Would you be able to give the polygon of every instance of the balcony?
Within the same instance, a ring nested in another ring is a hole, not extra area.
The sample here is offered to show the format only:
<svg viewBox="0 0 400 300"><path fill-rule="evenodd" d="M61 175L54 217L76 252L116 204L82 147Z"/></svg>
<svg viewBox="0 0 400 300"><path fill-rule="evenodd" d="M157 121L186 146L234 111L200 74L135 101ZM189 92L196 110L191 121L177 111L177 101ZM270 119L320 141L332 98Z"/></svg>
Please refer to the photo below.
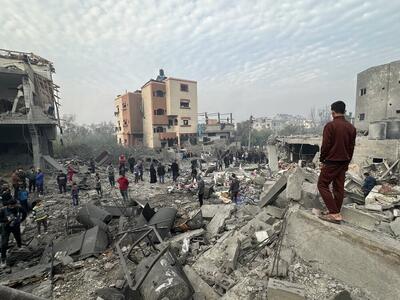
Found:
<svg viewBox="0 0 400 300"><path fill-rule="evenodd" d="M173 139L177 138L177 136L176 132L164 132L162 133L158 133L159 137L160 140L164 140Z"/></svg>

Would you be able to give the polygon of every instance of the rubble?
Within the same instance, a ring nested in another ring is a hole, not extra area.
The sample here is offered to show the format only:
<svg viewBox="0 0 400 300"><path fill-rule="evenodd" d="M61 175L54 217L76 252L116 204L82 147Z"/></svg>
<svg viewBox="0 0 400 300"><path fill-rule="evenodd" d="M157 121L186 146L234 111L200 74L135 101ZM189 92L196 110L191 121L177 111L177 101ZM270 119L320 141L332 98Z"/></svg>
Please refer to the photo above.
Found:
<svg viewBox="0 0 400 300"><path fill-rule="evenodd" d="M12 274L0 271L0 279L3 284L24 289L36 295L58 299L149 299L333 299L348 292L357 299L375 299L377 295L384 295L385 299L394 299L399 292L395 285L398 280L398 248L400 229L398 204L395 200L399 194L396 185L380 181L367 200L360 192L362 177L358 178L361 168L352 168L346 186L347 205L343 207L344 222L340 225L326 224L311 213L311 208L323 208L316 185L319 170L294 164L278 162L276 156L277 170L270 173L267 166L242 163L218 173L210 162L204 162L202 176L207 186L212 187L201 208L196 195L197 183L190 180L189 161L181 161L182 170L177 182L170 185L150 184L146 181L131 185L129 191L130 203L124 203L117 191L106 183L106 171L100 162L97 169L103 181L103 198L94 193L94 179L82 162L76 177L82 185L79 210L69 206L69 195L57 194L53 179L49 179L49 187L44 199L50 211L49 236L35 237L35 229L30 222L26 224L24 238L31 238L29 252L18 255L11 251ZM231 173L237 174L241 186L238 205L231 203L228 191ZM386 177L397 175L397 167L393 167ZM134 176L129 173L128 178L131 183ZM167 174L166 182L172 180Z"/></svg>

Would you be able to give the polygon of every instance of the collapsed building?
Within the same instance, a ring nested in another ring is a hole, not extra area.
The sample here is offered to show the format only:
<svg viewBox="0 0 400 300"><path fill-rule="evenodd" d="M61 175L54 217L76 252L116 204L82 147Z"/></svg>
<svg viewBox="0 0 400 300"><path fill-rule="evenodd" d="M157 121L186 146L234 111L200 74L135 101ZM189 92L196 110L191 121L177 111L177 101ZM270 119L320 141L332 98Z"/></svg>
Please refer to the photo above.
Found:
<svg viewBox="0 0 400 300"><path fill-rule="evenodd" d="M52 143L56 138L56 129L60 124L58 109L59 103L58 86L53 83L52 75L55 71L53 63L35 54L0 49L0 156L16 160L20 163L32 164L38 167L57 166L56 162L51 157L53 152Z"/></svg>
<svg viewBox="0 0 400 300"><path fill-rule="evenodd" d="M232 113L206 113L208 112L199 114L199 118L198 131L199 140L205 143L217 141L223 141L230 142L234 136L235 126L233 122L233 117Z"/></svg>

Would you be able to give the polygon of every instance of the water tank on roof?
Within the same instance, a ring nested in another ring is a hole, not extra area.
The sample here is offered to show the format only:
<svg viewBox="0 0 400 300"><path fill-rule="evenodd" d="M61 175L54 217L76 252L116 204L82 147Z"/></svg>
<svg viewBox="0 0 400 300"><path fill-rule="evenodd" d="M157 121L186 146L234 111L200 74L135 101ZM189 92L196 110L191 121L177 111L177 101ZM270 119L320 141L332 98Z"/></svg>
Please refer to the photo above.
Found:
<svg viewBox="0 0 400 300"><path fill-rule="evenodd" d="M371 122L369 125L369 132L368 139L375 140L381 140L386 139L386 122L378 121L376 122Z"/></svg>
<svg viewBox="0 0 400 300"><path fill-rule="evenodd" d="M387 139L400 139L400 120L389 120L388 122L387 120L386 133Z"/></svg>

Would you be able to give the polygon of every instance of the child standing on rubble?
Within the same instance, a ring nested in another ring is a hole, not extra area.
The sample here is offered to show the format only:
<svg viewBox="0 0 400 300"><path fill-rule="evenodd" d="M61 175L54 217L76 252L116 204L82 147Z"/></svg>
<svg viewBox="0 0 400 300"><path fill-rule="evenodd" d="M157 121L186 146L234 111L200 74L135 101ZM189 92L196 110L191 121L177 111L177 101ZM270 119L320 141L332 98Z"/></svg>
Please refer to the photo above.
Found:
<svg viewBox="0 0 400 300"><path fill-rule="evenodd" d="M71 190L72 204L74 208L78 206L79 196L79 189L76 183L74 182L73 182Z"/></svg>
<svg viewBox="0 0 400 300"><path fill-rule="evenodd" d="M43 225L45 231L45 235L47 233L48 223L47 224L48 217L45 206L42 199L38 199L37 198L35 207L33 209L33 216L35 221L37 225L38 234L40 237L41 231L41 226Z"/></svg>
<svg viewBox="0 0 400 300"><path fill-rule="evenodd" d="M95 186L97 194L101 197L103 196L102 190L100 177L98 173L96 173L95 178Z"/></svg>

